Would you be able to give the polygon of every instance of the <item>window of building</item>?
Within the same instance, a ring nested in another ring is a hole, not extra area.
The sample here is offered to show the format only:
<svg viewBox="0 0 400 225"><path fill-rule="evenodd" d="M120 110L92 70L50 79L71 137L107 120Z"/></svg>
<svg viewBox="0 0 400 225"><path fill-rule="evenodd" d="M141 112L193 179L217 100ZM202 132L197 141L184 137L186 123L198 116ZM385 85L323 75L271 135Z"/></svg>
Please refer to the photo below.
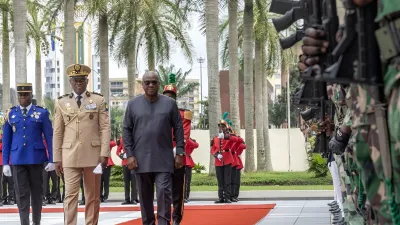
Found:
<svg viewBox="0 0 400 225"><path fill-rule="evenodd" d="M59 66L59 61L57 61L57 66Z"/></svg>
<svg viewBox="0 0 400 225"><path fill-rule="evenodd" d="M111 82L111 86L114 87L122 87L123 86L123 82Z"/></svg>
<svg viewBox="0 0 400 225"><path fill-rule="evenodd" d="M60 73L60 68L57 68L57 73Z"/></svg>
<svg viewBox="0 0 400 225"><path fill-rule="evenodd" d="M55 69L56 68L51 68L50 71L52 73L54 73Z"/></svg>
<svg viewBox="0 0 400 225"><path fill-rule="evenodd" d="M281 85L275 85L275 89L280 89L281 87Z"/></svg>
<svg viewBox="0 0 400 225"><path fill-rule="evenodd" d="M112 91L111 89L111 94L122 94L123 93L123 89L113 89Z"/></svg>

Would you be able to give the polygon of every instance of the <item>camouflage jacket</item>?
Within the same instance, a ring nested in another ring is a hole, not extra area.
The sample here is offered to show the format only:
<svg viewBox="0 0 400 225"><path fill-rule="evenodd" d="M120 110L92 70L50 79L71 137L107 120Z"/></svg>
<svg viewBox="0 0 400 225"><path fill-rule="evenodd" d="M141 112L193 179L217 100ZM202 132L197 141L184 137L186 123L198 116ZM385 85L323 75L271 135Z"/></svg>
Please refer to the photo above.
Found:
<svg viewBox="0 0 400 225"><path fill-rule="evenodd" d="M348 90L349 89L342 88L344 87L339 84L333 84L332 89L333 93L332 97L332 101L334 105L335 109L335 115L334 119L335 127L338 128L342 125L345 119L349 120L349 118L346 118L346 114L350 114L351 113L347 113L348 109L348 107L346 104L346 94Z"/></svg>

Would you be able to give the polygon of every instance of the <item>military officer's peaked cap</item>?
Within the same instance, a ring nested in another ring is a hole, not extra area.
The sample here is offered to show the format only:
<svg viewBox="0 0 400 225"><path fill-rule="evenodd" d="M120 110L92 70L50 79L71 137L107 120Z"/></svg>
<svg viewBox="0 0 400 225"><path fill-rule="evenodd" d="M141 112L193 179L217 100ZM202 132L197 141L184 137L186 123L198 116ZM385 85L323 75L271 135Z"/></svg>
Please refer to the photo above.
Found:
<svg viewBox="0 0 400 225"><path fill-rule="evenodd" d="M82 64L73 64L69 66L68 66L66 70L66 74L67 73L69 77L87 76L91 73L91 69L87 66Z"/></svg>
<svg viewBox="0 0 400 225"><path fill-rule="evenodd" d="M20 83L16 85L17 89L17 91L16 89L17 93L32 93L32 83Z"/></svg>

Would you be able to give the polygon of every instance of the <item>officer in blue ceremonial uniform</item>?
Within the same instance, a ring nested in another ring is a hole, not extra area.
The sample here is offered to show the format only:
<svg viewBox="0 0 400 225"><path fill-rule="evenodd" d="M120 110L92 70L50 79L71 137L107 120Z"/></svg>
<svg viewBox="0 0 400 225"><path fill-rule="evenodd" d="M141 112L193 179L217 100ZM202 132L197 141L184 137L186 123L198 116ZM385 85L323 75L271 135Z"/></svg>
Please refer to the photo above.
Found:
<svg viewBox="0 0 400 225"><path fill-rule="evenodd" d="M17 90L19 105L11 108L6 112L3 128L3 172L5 176L13 176L17 204L19 211L21 225L30 225L29 214L30 206L32 206L32 225L39 225L41 218L43 191L43 180L42 171L45 162L49 162L45 168L48 172L56 169L52 157L52 141L53 131L48 110L36 105L32 105L32 84L29 83L25 84L17 84ZM42 133L47 141L49 156L47 156L45 147L43 142ZM12 166L12 175L10 166Z"/></svg>

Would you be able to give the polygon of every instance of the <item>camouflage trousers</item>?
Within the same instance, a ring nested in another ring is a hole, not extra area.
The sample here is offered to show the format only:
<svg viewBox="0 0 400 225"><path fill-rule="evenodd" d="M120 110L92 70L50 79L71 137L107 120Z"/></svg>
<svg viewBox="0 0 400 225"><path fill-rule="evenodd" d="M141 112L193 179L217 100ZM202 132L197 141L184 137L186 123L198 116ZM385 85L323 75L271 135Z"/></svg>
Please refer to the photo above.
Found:
<svg viewBox="0 0 400 225"><path fill-rule="evenodd" d="M365 110L361 112L360 107L377 102L371 97L371 90L361 85L352 85L351 96L353 100L352 117L355 122L353 125L353 131L355 131L355 140L353 157L357 164L359 173L361 177L362 185L363 190L358 190L366 193L366 199L359 199L359 201L366 201L372 209L374 217L369 220L369 224L380 225L393 225L389 209L388 199L386 193L386 187L384 181L384 177L381 157L380 155L379 134L377 130L375 114L373 110Z"/></svg>
<svg viewBox="0 0 400 225"><path fill-rule="evenodd" d="M391 143L390 147L391 152L392 170L392 182L394 195L394 199L397 205L397 212L391 212L394 214L400 214L398 209L400 204L400 84L399 80L400 76L400 57L393 60L393 64L388 67L384 79L384 89L385 95L388 100L388 127ZM400 225L400 216L398 215L396 220L397 224L395 225ZM391 210L394 211L393 207L393 205Z"/></svg>

